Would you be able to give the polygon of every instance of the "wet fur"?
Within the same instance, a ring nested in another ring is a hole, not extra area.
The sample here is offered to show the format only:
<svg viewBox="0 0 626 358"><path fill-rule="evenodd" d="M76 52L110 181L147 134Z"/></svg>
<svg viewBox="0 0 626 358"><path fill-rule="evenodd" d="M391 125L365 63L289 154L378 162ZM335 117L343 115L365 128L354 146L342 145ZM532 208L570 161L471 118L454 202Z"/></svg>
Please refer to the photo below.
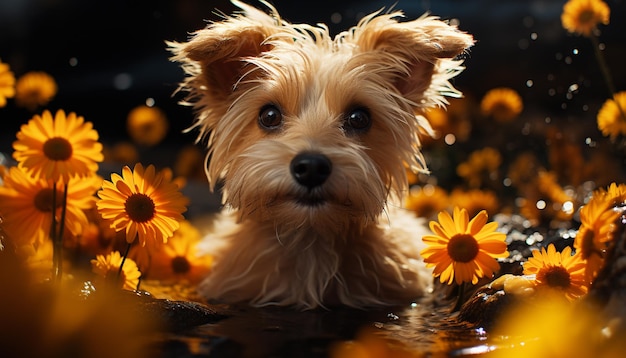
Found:
<svg viewBox="0 0 626 358"><path fill-rule="evenodd" d="M199 286L200 293L210 300L248 303L254 305L280 305L308 309L338 304L361 308L410 302L423 294L432 280L419 257L425 226L422 220L398 207L407 191L406 169L426 171L418 137L432 130L421 114L430 107L446 105L445 96L461 96L448 81L463 69L459 56L473 44L472 37L434 17L426 15L411 21L400 21L404 15L399 11L372 13L353 28L332 38L324 25L289 24L268 4L269 13L237 1L232 2L242 10L193 33L188 42L168 42L174 61L180 62L187 75L179 89L187 93L185 104L193 106L197 119L193 127L200 131L198 141L205 140L208 148L206 173L211 187L223 182L224 211L205 243L217 262L211 273ZM301 152L321 153L332 161L332 173L323 185L310 190L298 184L290 174L290 161ZM367 108L372 118L371 128L362 132L346 130L343 125L346 114L356 108ZM278 130L266 131L258 125L259 111L268 104L274 104L282 114L283 122ZM318 205L303 205L298 199L312 197L325 199Z"/></svg>

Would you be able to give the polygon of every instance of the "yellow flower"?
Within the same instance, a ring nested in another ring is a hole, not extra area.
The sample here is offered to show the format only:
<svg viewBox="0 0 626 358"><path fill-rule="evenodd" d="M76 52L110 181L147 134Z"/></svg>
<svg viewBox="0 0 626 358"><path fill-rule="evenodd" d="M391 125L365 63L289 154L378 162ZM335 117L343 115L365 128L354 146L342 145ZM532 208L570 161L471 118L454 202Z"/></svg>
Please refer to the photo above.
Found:
<svg viewBox="0 0 626 358"><path fill-rule="evenodd" d="M587 293L587 283L585 277L585 263L580 254L572 255L572 250L569 246L564 248L562 252L556 252L555 245L551 244L546 248L533 251L533 257L530 257L524 264L524 275L536 275L536 281L538 288L545 288L554 291L560 291L564 294L566 298L572 301Z"/></svg>
<svg viewBox="0 0 626 358"><path fill-rule="evenodd" d="M23 125L17 135L17 139L13 144L14 151L13 155L19 166L23 168L31 175L38 178L42 178L54 181L61 179L66 183L74 176L84 177L94 174L98 169L98 162L103 161L102 144L98 142L98 133L92 127L92 123L84 121L83 117L71 112L67 116L63 110L58 110L54 118L49 111L45 110L41 116L35 115L27 124Z"/></svg>
<svg viewBox="0 0 626 358"><path fill-rule="evenodd" d="M609 99L604 102L597 115L597 126L604 136L609 136L613 139L620 135L626 135L626 90L615 94L613 99Z"/></svg>
<svg viewBox="0 0 626 358"><path fill-rule="evenodd" d="M538 300L532 304L524 303L513 306L504 313L490 332L487 345L494 349L484 356L492 358L519 358L594 357L613 358L622 357L626 348L626 341L623 332L607 323L605 319L606 315L600 314L596 308L592 308L591 305L570 303L559 300ZM557 339L558 334L566 334L568 339Z"/></svg>
<svg viewBox="0 0 626 358"><path fill-rule="evenodd" d="M143 105L135 108L128 114L127 121L127 129L129 134L134 141L140 145L151 146L158 144L166 135L168 130L169 124L165 115L164 112L157 108Z"/></svg>
<svg viewBox="0 0 626 358"><path fill-rule="evenodd" d="M21 76L17 81L15 99L18 106L26 108L33 111L39 106L44 106L57 94L57 85L53 77L44 72L31 71Z"/></svg>
<svg viewBox="0 0 626 358"><path fill-rule="evenodd" d="M496 176L502 160L499 151L493 148L487 147L482 149L472 152L467 160L457 166L457 174L461 177L465 179L470 187L480 187L484 180L493 180Z"/></svg>
<svg viewBox="0 0 626 358"><path fill-rule="evenodd" d="M449 201L454 206L463 207L468 211L468 215L473 216L482 210L485 210L490 215L495 214L499 207L499 202L497 197L494 192L490 191L477 189L469 190L454 189L450 195Z"/></svg>
<svg viewBox="0 0 626 358"><path fill-rule="evenodd" d="M4 183L0 188L0 209L4 222L4 228L9 238L17 244L38 244L48 237L52 218L52 198L53 188L47 180L33 178L28 175L19 167L11 167L3 179ZM94 206L95 194L103 179L94 174L86 178L73 178L68 183L65 227L72 235L80 235L88 222L84 211ZM61 187L57 185L56 192L55 210L57 220L60 219L62 203L63 191Z"/></svg>
<svg viewBox="0 0 626 358"><path fill-rule="evenodd" d="M121 274L119 278L118 277L119 270L123 259L118 251L114 251L106 255L97 255L95 259L91 259L92 271L104 280L105 284L108 285L118 286L126 290L135 290L139 284L139 278L142 276L136 264L132 259L128 258L125 259Z"/></svg>
<svg viewBox="0 0 626 358"><path fill-rule="evenodd" d="M617 228L616 223L622 213L612 209L617 204L623 202L625 193L626 185L623 184L617 185L613 182L606 191L599 189L594 192L589 202L580 209L580 217L581 223L574 242L574 247L580 254L586 263L585 274L587 282L592 282L604 263L605 253L613 239Z"/></svg>
<svg viewBox="0 0 626 358"><path fill-rule="evenodd" d="M12 71L10 71L9 65L4 63L0 61L0 107L5 107L7 103L7 98L11 98L15 96L15 84L16 80L14 75Z"/></svg>
<svg viewBox="0 0 626 358"><path fill-rule="evenodd" d="M112 182L105 180L98 195L101 200L97 201L97 208L104 220L112 220L111 226L118 231L125 230L126 236L126 241L130 244L138 237L141 246L145 246L148 240L153 240L149 243L165 243L179 227L179 223L183 218L182 214L186 209L187 200L179 191L177 185L170 180L170 176L161 172L157 173L153 164L145 168L138 162L132 171L127 165L122 170L122 176L115 173L111 175Z"/></svg>
<svg viewBox="0 0 626 358"><path fill-rule="evenodd" d="M573 198L565 192L565 191L558 182L557 178L555 173L542 170L537 173L537 186L540 192L547 196L550 200L557 203L562 204L569 201L572 202Z"/></svg>
<svg viewBox="0 0 626 358"><path fill-rule="evenodd" d="M139 153L135 145L130 142L120 142L110 147L105 146L103 150L104 157L106 162L120 163L123 165L131 165L138 162L140 157Z"/></svg>
<svg viewBox="0 0 626 358"><path fill-rule="evenodd" d="M200 234L198 230L187 221L182 220L180 227L168 241L165 245L150 251L149 265L147 270L144 270L146 278L164 281L165 280L184 280L193 284L197 283L205 277L210 270L212 263L212 256L208 255L201 255L198 251L197 245L200 241ZM149 251L138 248L134 252L139 255Z"/></svg>
<svg viewBox="0 0 626 358"><path fill-rule="evenodd" d="M420 188L415 188L410 191L409 195L406 199L405 208L414 212L419 217L423 217L427 218L432 216L448 207L448 194L444 189L438 186L430 185L426 185Z"/></svg>
<svg viewBox="0 0 626 358"><path fill-rule="evenodd" d="M493 117L497 122L509 122L516 118L523 110L523 103L519 94L513 89L503 87L501 88L496 88L492 89L486 93L481 102L480 105L481 110L484 115Z"/></svg>
<svg viewBox="0 0 626 358"><path fill-rule="evenodd" d="M561 17L562 26L569 32L589 37L601 22L603 25L609 25L610 9L606 3L600 0L569 0L563 7L563 11Z"/></svg>
<svg viewBox="0 0 626 358"><path fill-rule="evenodd" d="M470 221L466 210L455 206L452 218L447 211L440 212L438 216L438 222L430 221L430 227L435 235L426 235L421 239L429 246L420 252L423 257L427 267L434 267L433 275L440 278L440 282L448 284L470 282L475 285L480 277L489 277L500 268L496 258L508 257L507 245L505 241L506 237L504 233L495 231L499 225L495 222L487 223L488 216L486 211L481 211Z"/></svg>

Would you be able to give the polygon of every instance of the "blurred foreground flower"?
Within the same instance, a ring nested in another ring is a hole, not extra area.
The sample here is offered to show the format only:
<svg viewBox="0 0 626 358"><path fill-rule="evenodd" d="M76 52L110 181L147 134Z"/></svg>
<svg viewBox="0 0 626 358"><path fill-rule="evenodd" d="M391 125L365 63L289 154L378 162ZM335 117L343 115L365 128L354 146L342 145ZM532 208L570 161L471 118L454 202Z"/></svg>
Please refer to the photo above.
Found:
<svg viewBox="0 0 626 358"><path fill-rule="evenodd" d="M592 35L594 31L600 23L607 25L609 24L610 13L610 9L606 3L601 0L569 0L563 7L561 18L562 25L567 31L588 37Z"/></svg>
<svg viewBox="0 0 626 358"><path fill-rule="evenodd" d="M168 130L169 124L164 112L158 108L143 105L134 108L128 115L127 120L127 130L133 141L140 145L153 146L159 143L166 135Z"/></svg>
<svg viewBox="0 0 626 358"><path fill-rule="evenodd" d="M524 275L536 275L535 278L538 289L544 289L549 290L549 293L563 293L568 300L572 301L586 294L588 289L584 274L585 264L580 254L572 255L572 251L571 247L565 247L562 252L557 252L554 245L550 244L547 249L543 248L540 250L533 251L533 257L530 257L524 264Z"/></svg>
<svg viewBox="0 0 626 358"><path fill-rule="evenodd" d="M482 113L493 118L499 122L509 122L516 118L523 111L523 103L519 94L514 89L503 87L492 89L485 94L481 101L480 106Z"/></svg>
<svg viewBox="0 0 626 358"><path fill-rule="evenodd" d="M137 307L135 295L120 295L119 290L102 287L88 297L77 295L78 288L69 287L70 283L85 282L79 277L63 286L51 285L34 285L30 270L26 269L24 262L10 252L6 250L0 252L0 286L2 290L0 297L0 316L2 320L0 327L0 345L3 357L98 358L139 358L156 356L152 347L154 340L153 336L160 328L160 323L153 315L145 314Z"/></svg>
<svg viewBox="0 0 626 358"><path fill-rule="evenodd" d="M604 136L609 136L612 140L621 135L626 135L626 112L626 91L622 91L614 95L613 99L606 100L600 109L597 115L597 126Z"/></svg>
<svg viewBox="0 0 626 358"><path fill-rule="evenodd" d="M16 80L13 73L10 69L8 64L4 63L0 59L0 108L6 106L7 102L7 98L11 98L15 96L15 84Z"/></svg>
<svg viewBox="0 0 626 358"><path fill-rule="evenodd" d="M98 133L93 128L91 122L85 122L83 117L71 112L66 116L64 110L59 110L53 119L51 112L46 109L41 116L35 115L27 124L23 125L17 135L17 140L12 144L15 151L13 155L19 166L25 169L31 175L38 178L42 178L56 182L61 179L67 184L70 178L76 176L84 177L94 174L98 169L98 162L103 161L102 144L98 142Z"/></svg>
<svg viewBox="0 0 626 358"><path fill-rule="evenodd" d="M111 175L112 181L104 180L102 189L97 193L100 199L96 205L104 220L112 220L111 225L118 231L125 230L127 243L131 245L137 238L141 246L154 243L159 244L165 243L179 227L179 222L184 219L182 213L186 211L187 200L179 190L178 186L171 181L171 175L166 175L162 172L157 173L153 164L145 168L138 162L132 171L127 165L122 170L122 176L115 173Z"/></svg>
<svg viewBox="0 0 626 358"><path fill-rule="evenodd" d="M429 246L420 252L423 257L427 267L434 267L433 275L440 278L440 282L450 284L454 282L458 284L469 282L475 285L480 277L489 277L501 268L495 258L509 257L505 240L507 236L503 233L495 231L498 226L497 222L487 223L488 216L485 210L481 211L470 221L466 210L455 206L452 218L446 210L438 214L438 222L430 221L430 227L435 235L426 235L421 239Z"/></svg>
<svg viewBox="0 0 626 358"><path fill-rule="evenodd" d="M120 287L126 290L136 290L139 284L139 281L141 274L135 262L129 258L123 258L118 251L113 251L106 255L97 255L95 259L91 260L92 270L98 277L96 284L99 278L100 279L104 280L104 285L110 287Z"/></svg>
<svg viewBox="0 0 626 358"><path fill-rule="evenodd" d="M9 240L19 246L27 244L36 246L47 240L53 217L57 220L60 218L62 209L62 192L57 188L55 206L53 215L52 193L54 187L47 181L43 179L35 179L29 176L22 168L15 166L10 168L3 178L4 183L0 188L0 210L4 220L3 224ZM102 183L102 179L94 174L83 179L75 178L69 180L66 201L66 214L67 228L72 235L80 235L88 221L84 211L93 207L95 202L95 193Z"/></svg>
<svg viewBox="0 0 626 358"><path fill-rule="evenodd" d="M32 111L36 110L38 106L44 106L57 94L57 85L53 77L44 72L38 71L31 71L18 78L16 85L16 90L15 99L17 105Z"/></svg>
<svg viewBox="0 0 626 358"><path fill-rule="evenodd" d="M419 352L413 351L399 342L394 341L371 329L362 329L353 340L339 342L331 346L330 351L330 358L417 358L423 356Z"/></svg>
<svg viewBox="0 0 626 358"><path fill-rule="evenodd" d="M556 300L541 300L533 304L513 305L503 316L489 335L489 346L495 349L484 356L491 358L518 358L591 357L614 358L622 357L626 349L623 328L613 327L609 320L596 310L585 304L571 304Z"/></svg>

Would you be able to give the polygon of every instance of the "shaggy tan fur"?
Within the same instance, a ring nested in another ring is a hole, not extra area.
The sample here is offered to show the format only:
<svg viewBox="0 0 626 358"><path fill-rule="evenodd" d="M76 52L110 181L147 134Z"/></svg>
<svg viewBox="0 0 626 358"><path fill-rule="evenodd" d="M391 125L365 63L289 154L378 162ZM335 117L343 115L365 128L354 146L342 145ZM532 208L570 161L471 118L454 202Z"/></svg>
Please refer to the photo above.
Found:
<svg viewBox="0 0 626 358"><path fill-rule="evenodd" d="M425 15L413 21L400 21L404 15L399 11L374 13L362 19L356 26L331 38L325 25L288 24L268 3L269 14L238 1L233 1L242 11L217 21L194 33L188 42L168 42L174 60L181 63L187 75L179 90L189 93L185 103L194 107L198 118L194 126L208 145L207 176L212 189L222 180L225 208L214 231L206 240L207 247L215 256L215 267L198 289L207 299L229 302L244 302L254 305L282 305L308 309L338 304L359 307L406 303L421 296L432 280L419 255L425 230L423 221L397 207L407 191L406 167L416 171L426 171L418 137L432 130L421 114L427 108L446 105L445 96L461 96L448 81L463 69L459 56L474 43L472 37L435 17ZM322 155L332 163L332 170L320 186L307 187L295 180L289 164L300 152ZM267 128L259 124L260 114L269 104L280 121L276 127ZM361 119L364 112L372 122L365 128L352 128L348 116L355 115Z"/></svg>

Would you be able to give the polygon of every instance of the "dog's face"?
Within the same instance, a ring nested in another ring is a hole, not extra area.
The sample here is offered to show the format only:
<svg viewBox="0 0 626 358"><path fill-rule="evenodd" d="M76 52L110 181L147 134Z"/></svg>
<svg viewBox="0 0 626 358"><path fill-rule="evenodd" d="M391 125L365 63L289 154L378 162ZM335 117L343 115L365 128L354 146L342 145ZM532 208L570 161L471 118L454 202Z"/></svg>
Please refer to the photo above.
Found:
<svg viewBox="0 0 626 358"><path fill-rule="evenodd" d="M182 62L188 76L181 88L189 92L188 100L197 109L200 137L208 136L209 155L207 174L212 187L220 179L224 179L224 200L245 218L274 221L293 228L322 227L340 228L372 221L380 215L391 196L401 196L406 189L406 168L425 170L419 144L419 134L430 129L419 114L427 108L445 103L444 94L459 95L448 81L461 70L460 60L452 60L473 44L472 37L434 18L425 17L409 22L398 22L399 12L388 14L375 13L365 18L354 28L331 38L326 28L290 24L282 20L273 9L269 15L245 4L235 3L243 10L242 14L224 19L196 32L188 43L169 43L175 60Z"/></svg>

